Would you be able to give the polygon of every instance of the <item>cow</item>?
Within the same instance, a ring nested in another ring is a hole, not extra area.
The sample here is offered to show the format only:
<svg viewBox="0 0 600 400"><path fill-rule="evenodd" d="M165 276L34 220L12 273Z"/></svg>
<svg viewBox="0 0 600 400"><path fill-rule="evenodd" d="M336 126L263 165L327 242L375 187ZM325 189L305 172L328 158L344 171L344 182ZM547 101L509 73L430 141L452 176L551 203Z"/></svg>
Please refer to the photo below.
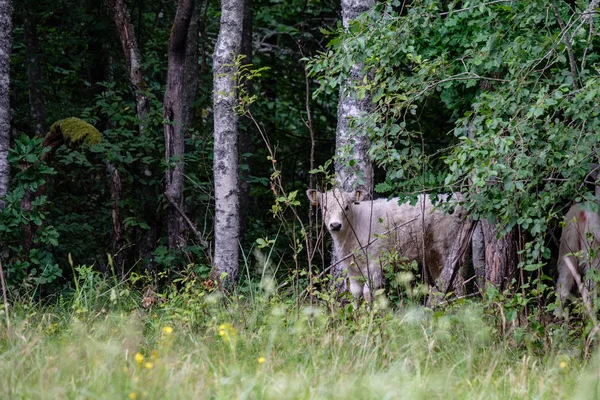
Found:
<svg viewBox="0 0 600 400"><path fill-rule="evenodd" d="M600 214L591 210L589 204L583 203L573 204L565 216L564 225L560 240L558 263L557 262L558 277L556 287L563 308L576 279L584 301L588 302L588 296L592 283L588 273L589 269L600 270ZM562 309L558 309L557 315L562 315Z"/></svg>
<svg viewBox="0 0 600 400"><path fill-rule="evenodd" d="M363 201L362 192L350 193L335 188L325 193L314 190L308 190L307 195L313 205L321 206L323 221L333 240L335 254L350 278L350 292L358 299L363 297L368 301L372 301L372 294L384 284L380 256L386 252L396 251L409 262L415 261L428 267L434 280L438 277L454 244L462 225L464 217L463 209L457 205L453 214L447 214L434 206L429 196L424 194L420 195L416 204L405 203L400 204L398 198ZM439 195L438 201L457 201L457 196Z"/></svg>

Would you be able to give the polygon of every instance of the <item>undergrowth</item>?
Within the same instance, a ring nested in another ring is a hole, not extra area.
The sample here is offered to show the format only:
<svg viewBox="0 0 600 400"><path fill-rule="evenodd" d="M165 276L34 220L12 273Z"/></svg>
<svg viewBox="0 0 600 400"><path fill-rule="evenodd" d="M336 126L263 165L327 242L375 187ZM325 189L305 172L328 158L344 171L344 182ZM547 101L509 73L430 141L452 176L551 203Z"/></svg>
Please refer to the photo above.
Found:
<svg viewBox="0 0 600 400"><path fill-rule="evenodd" d="M72 297L62 297L51 304L33 304L23 300L12 304L9 328L3 314L0 329L0 397L10 399L52 399L75 398L122 399L249 398L286 399L372 399L395 398L412 399L455 398L491 399L530 398L549 399L598 397L600 357L594 354L585 359L576 342L554 341L547 337L565 335L558 324L549 328L545 340L520 340L517 327L506 327L483 302L462 302L437 311L415 305L394 309L381 302L371 308L335 307L300 303L271 289L253 288L248 295L223 296L192 279L184 279L157 296L149 308L140 307L145 295L131 283L116 285L89 270L80 268L77 289Z"/></svg>

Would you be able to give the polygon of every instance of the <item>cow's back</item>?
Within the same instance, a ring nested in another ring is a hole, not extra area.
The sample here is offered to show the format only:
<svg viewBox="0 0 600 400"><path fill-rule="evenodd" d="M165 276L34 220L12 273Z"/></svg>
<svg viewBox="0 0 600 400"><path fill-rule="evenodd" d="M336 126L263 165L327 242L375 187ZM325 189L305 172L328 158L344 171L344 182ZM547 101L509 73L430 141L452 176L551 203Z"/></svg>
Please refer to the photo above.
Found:
<svg viewBox="0 0 600 400"><path fill-rule="evenodd" d="M406 258L410 261L422 262L424 251L426 264L435 270L443 264L444 258L448 253L461 222L459 213L445 214L440 210L436 209L427 195L420 195L417 203L413 206L408 203L398 204L398 198L362 202L354 206L350 217L358 242L364 246L369 243L368 250L369 257L379 257L383 251L397 251L399 255ZM423 243L423 234L426 235Z"/></svg>

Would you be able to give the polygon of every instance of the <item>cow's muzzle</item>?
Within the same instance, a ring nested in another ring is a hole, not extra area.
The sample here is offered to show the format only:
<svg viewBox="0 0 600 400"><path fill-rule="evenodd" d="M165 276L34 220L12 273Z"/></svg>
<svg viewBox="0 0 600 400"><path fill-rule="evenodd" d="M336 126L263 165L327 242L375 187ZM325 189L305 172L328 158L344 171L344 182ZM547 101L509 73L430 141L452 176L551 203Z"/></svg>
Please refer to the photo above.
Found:
<svg viewBox="0 0 600 400"><path fill-rule="evenodd" d="M342 227L342 224L338 222L333 222L329 224L329 227L331 231L340 231Z"/></svg>

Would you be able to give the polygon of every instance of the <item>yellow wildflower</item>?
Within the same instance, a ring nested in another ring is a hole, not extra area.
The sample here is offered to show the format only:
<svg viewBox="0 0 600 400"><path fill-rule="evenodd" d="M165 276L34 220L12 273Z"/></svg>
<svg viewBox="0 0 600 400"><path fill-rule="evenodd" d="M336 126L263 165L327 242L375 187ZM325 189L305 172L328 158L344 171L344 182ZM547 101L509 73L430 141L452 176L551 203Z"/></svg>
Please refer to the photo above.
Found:
<svg viewBox="0 0 600 400"><path fill-rule="evenodd" d="M135 360L138 364L142 364L143 360L144 360L144 356L140 353L139 352L135 354Z"/></svg>
<svg viewBox="0 0 600 400"><path fill-rule="evenodd" d="M266 360L265 357L261 356L262 357L259 357L257 361L258 361L259 364L263 364Z"/></svg>
<svg viewBox="0 0 600 400"><path fill-rule="evenodd" d="M154 365L153 364L152 362L146 362L144 365L145 368L148 369L152 369Z"/></svg>
<svg viewBox="0 0 600 400"><path fill-rule="evenodd" d="M228 323L224 323L219 326L219 330L218 335L224 337L224 341L228 341L235 337L237 333L236 329L230 324Z"/></svg>
<svg viewBox="0 0 600 400"><path fill-rule="evenodd" d="M158 358L158 351L156 350L152 350L151 354L151 358L154 359Z"/></svg>
<svg viewBox="0 0 600 400"><path fill-rule="evenodd" d="M173 330L174 329L170 326L164 326L162 329L163 334L168 335L172 334Z"/></svg>
<svg viewBox="0 0 600 400"><path fill-rule="evenodd" d="M135 392L130 392L128 396L129 399L136 399L137 396Z"/></svg>
<svg viewBox="0 0 600 400"><path fill-rule="evenodd" d="M562 361L559 363L559 367L562 369L564 369L568 366L568 362L566 361Z"/></svg>

